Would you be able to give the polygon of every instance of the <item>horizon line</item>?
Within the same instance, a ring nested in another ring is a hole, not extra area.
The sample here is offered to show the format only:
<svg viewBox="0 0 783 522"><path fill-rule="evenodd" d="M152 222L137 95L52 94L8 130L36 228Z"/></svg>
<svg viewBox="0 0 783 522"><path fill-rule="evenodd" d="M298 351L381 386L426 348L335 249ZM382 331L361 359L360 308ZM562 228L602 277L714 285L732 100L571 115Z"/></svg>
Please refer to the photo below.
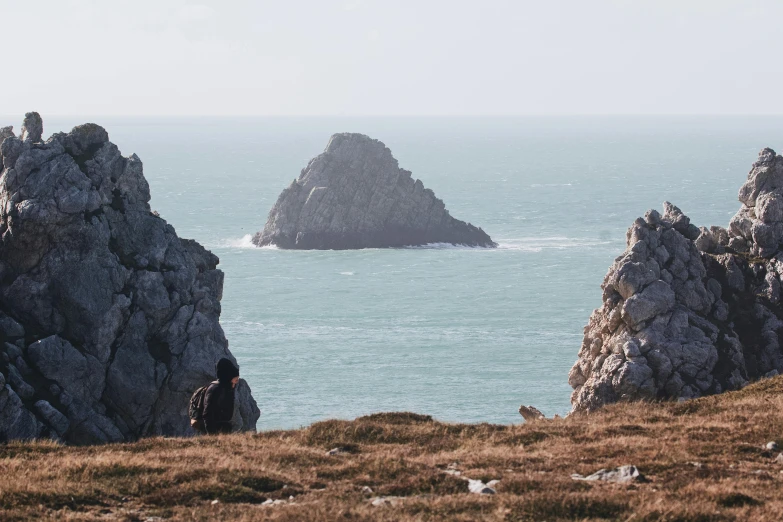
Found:
<svg viewBox="0 0 783 522"><path fill-rule="evenodd" d="M47 116L60 118L73 117L148 118L152 117L165 118L559 118L566 117L570 118L593 117L747 117L783 117L783 112L779 113L548 113L486 114L229 114L185 114L151 113L139 114L117 113L49 113L37 111L26 111L18 113L23 117L26 112L39 112L43 117ZM12 113L2 113L0 118L12 117L19 117Z"/></svg>

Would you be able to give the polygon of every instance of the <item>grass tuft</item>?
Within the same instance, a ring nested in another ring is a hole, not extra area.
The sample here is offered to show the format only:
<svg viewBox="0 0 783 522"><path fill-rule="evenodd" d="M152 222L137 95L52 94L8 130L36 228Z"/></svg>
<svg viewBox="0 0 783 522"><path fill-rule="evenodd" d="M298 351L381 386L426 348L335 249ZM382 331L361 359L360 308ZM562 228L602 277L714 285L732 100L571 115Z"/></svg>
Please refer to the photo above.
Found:
<svg viewBox="0 0 783 522"><path fill-rule="evenodd" d="M717 501L718 505L728 508L732 508L746 506L755 506L760 505L763 503L743 493L735 493L737 492L721 495Z"/></svg>

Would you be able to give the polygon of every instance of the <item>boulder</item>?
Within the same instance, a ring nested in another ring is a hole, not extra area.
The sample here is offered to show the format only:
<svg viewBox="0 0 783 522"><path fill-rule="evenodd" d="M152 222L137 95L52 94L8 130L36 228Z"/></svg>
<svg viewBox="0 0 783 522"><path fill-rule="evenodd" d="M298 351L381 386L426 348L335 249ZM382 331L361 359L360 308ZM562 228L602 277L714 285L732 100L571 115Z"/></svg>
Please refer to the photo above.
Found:
<svg viewBox="0 0 783 522"><path fill-rule="evenodd" d="M414 180L409 171L401 169L389 149L381 142L361 134L344 133L333 135L323 153L312 159L297 179L281 193L270 213L265 227L251 239L256 246L274 245L287 249L351 249L396 247L442 243L480 247L497 246L482 229L452 217L441 200L419 180Z"/></svg>
<svg viewBox="0 0 783 522"><path fill-rule="evenodd" d="M33 439L41 435L41 426L32 412L27 409L18 395L7 384L0 388L0 440L26 440Z"/></svg>
<svg viewBox="0 0 783 522"><path fill-rule="evenodd" d="M646 478L638 470L634 465L625 465L610 470L604 469L599 470L592 474L587 476L583 476L579 474L572 474L571 478L575 480L611 482L616 483L626 484L634 482L647 482Z"/></svg>
<svg viewBox="0 0 783 522"><path fill-rule="evenodd" d="M217 268L218 258L194 241L178 238L174 228L149 208L150 191L138 156L123 157L102 127L89 123L42 141L43 123L38 113L27 113L19 139L7 127L0 130L2 169L0 176L0 372L0 440L51 437L78 444L131 440L148 435L191 435L187 411L191 393L213 379L215 362L224 356L235 362L219 322L223 275ZM237 389L236 430L254 430L260 412L244 380Z"/></svg>
<svg viewBox="0 0 783 522"><path fill-rule="evenodd" d="M34 405L36 410L48 425L53 428L59 437L63 436L68 430L70 426L70 422L67 417L44 400L39 400Z"/></svg>
<svg viewBox="0 0 783 522"><path fill-rule="evenodd" d="M653 209L635 221L627 233L627 248L609 269L603 284L603 305L590 316L578 358L569 375L569 383L574 389L571 400L573 411L591 411L605 404L622 400L685 399L737 389L756 379L783 372L783 328L781 294L783 276L783 159L771 149L763 149L739 192L741 207L726 229L719 227L695 227L679 208L666 201L663 215Z"/></svg>
<svg viewBox="0 0 783 522"><path fill-rule="evenodd" d="M500 481L494 480L486 484L481 481L482 480L467 479L468 483L468 488L471 493L475 494L488 495L493 495L497 493L494 487Z"/></svg>
<svg viewBox="0 0 783 522"><path fill-rule="evenodd" d="M525 421L531 422L532 421L546 419L545 415L538 409L533 406L529 406L521 405L518 411Z"/></svg>

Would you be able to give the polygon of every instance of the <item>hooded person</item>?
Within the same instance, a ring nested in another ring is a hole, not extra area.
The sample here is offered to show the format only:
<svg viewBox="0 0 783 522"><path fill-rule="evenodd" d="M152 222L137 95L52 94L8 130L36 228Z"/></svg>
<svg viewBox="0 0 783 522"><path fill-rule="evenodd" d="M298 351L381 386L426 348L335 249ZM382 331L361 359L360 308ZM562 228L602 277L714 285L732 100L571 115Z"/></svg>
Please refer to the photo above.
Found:
<svg viewBox="0 0 783 522"><path fill-rule="evenodd" d="M239 370L228 358L221 358L216 365L216 371L217 381L210 384L206 391L204 401L204 411L203 416L205 429L208 434L228 433L232 432L232 419L234 411L235 387L239 379Z"/></svg>

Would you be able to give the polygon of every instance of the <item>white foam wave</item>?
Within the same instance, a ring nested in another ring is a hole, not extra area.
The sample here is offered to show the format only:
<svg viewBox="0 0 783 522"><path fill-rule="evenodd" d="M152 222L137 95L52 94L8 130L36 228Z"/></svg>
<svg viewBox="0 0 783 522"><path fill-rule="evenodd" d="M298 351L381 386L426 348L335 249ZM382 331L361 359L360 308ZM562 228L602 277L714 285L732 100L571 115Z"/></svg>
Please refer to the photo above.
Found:
<svg viewBox="0 0 783 522"><path fill-rule="evenodd" d="M572 186L572 183L550 183L546 184L537 183L529 185L531 188L550 187L563 187Z"/></svg>
<svg viewBox="0 0 783 522"><path fill-rule="evenodd" d="M560 250L574 248L586 248L613 244L613 241L604 239L580 238L574 238L558 236L554 237L533 237L506 239L502 239L498 241L498 249L505 250L511 250L539 252L543 250Z"/></svg>
<svg viewBox="0 0 783 522"><path fill-rule="evenodd" d="M499 251L507 250L512 251L539 252L546 250L560 250L574 248L585 248L608 245L612 245L617 242L605 239L573 238L560 236L552 237L531 237L499 239L497 249L491 249L446 243L432 243L424 245L404 247L402 249L419 250L447 249L452 250ZM219 247L247 249L258 249L252 242L252 235L248 234L239 238L220 241ZM260 248L263 249L278 250L276 245L268 245ZM354 272L346 271L339 274L348 276L355 275Z"/></svg>
<svg viewBox="0 0 783 522"><path fill-rule="evenodd" d="M237 239L229 239L224 241L224 245L228 247L237 248L256 248L252 241L252 234L247 234Z"/></svg>
<svg viewBox="0 0 783 522"><path fill-rule="evenodd" d="M466 249L470 250L475 249L483 249L483 247L474 247L463 245L456 245L449 243L428 243L430 244L410 246L400 247L403 249L419 250L438 249Z"/></svg>
<svg viewBox="0 0 783 522"><path fill-rule="evenodd" d="M448 249L486 251L488 252L509 250L510 251L540 252L544 250L560 250L572 248L586 248L614 244L613 241L602 239L578 238L573 238L557 236L558 237L530 237L524 238L502 239L497 241L498 245L496 249L488 249L481 247L473 247L462 245L453 245L449 243L432 243L428 245L405 247L411 249Z"/></svg>
<svg viewBox="0 0 783 522"><path fill-rule="evenodd" d="M218 243L217 247L220 248L255 249L259 248L252 243L252 234L247 234L239 238L233 238L222 240ZM279 248L274 245L268 245L260 248L261 249L277 250Z"/></svg>
<svg viewBox="0 0 783 522"><path fill-rule="evenodd" d="M340 275L351 276L355 275L355 273L353 272L347 271L345 272L340 272Z"/></svg>

